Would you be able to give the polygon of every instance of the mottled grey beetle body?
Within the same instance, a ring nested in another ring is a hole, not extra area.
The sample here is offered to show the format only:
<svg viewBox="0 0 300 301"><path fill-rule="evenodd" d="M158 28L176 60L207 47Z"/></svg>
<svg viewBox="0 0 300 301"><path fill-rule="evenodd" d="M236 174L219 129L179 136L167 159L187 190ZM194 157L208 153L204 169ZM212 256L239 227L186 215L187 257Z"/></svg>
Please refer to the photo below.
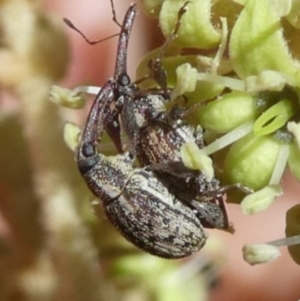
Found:
<svg viewBox="0 0 300 301"><path fill-rule="evenodd" d="M129 241L138 247L154 255L166 258L179 258L187 256L199 250L205 243L206 239L206 235L200 222L196 217L194 211L177 200L170 194L166 188L151 172L140 169L131 169L131 162L126 162L127 153L119 156L120 161L115 164L110 160L102 155L99 155L99 162L93 168L83 175L87 183L92 191L96 192L98 197L102 200L106 216ZM118 181L125 184L118 187L107 180L116 175L118 172ZM120 169L124 170L124 174L120 175Z"/></svg>
<svg viewBox="0 0 300 301"><path fill-rule="evenodd" d="M104 98L109 101L105 96L109 95L111 86L109 82L103 88L93 104L76 156L78 167L89 188L102 202L107 217L128 240L138 247L154 255L166 258L179 258L187 256L199 250L205 243L207 237L202 226L193 209L175 198L168 190L166 186L150 171L143 168L133 168L131 155L126 153L110 157L99 154L97 150L97 141L92 138L96 136L101 137L101 127L95 127L94 124L101 124L101 120L105 117L105 113L101 108Z"/></svg>
<svg viewBox="0 0 300 301"><path fill-rule="evenodd" d="M91 191L100 199L107 217L112 222L125 238L138 247L154 255L166 258L179 258L187 256L199 250L205 244L207 237L199 219L191 206L179 200L169 192L168 188L154 173L150 168L133 168L134 154L126 153L108 157L98 152L97 146L105 129L118 143L118 123L114 129L114 123L117 119L118 113L115 95L122 84L127 85L127 76L116 71L123 70L120 66L124 60L118 60L116 69L115 78L108 80L95 99L90 111L76 154L76 159L79 170ZM128 38L136 9L136 5L131 5L126 14L120 35L119 50L126 51Z"/></svg>
<svg viewBox="0 0 300 301"><path fill-rule="evenodd" d="M136 12L136 5L132 4L125 15L120 35L114 77L107 81L95 99L90 111L76 154L77 165L90 190L100 199L107 217L128 240L138 247L154 255L166 258L179 258L187 256L201 249L208 238L202 226L213 228L227 228L228 222L223 200L224 191L220 188L218 180L208 181L203 173L187 169L183 164L180 157L180 149L183 143L194 141L201 148L204 144L201 129L195 129L181 121L176 108L166 112L165 103L168 99L166 90L154 92L140 90L135 84L131 84L126 69L128 39ZM97 148L104 130L108 133L120 154L109 158L98 152ZM124 153L120 133L120 121L130 141L129 152ZM143 167L139 168L133 168L133 161L136 156ZM159 71L155 74L160 77Z"/></svg>
<svg viewBox="0 0 300 301"><path fill-rule="evenodd" d="M228 220L224 200L224 190L217 179L207 180L203 172L191 170L185 167L182 161L180 151L182 144L194 141L200 149L204 147L203 133L200 127L195 128L185 123L181 118L184 114L184 110L176 106L167 112L165 105L170 99L169 91L166 85L165 73L161 66L160 58L152 61L152 73L160 82L162 90L142 90L135 84L130 82L126 67L127 59L127 49L119 47L117 57L117 65L114 77L116 85L113 95L116 110L110 111L104 121L105 128L119 152L123 150L120 135L120 122L129 142L129 151L136 156L141 166L147 166L164 184L175 197L196 211L197 216L205 227L223 229L228 227ZM185 11L186 2L179 12L179 18ZM111 130L111 124L117 124L115 128Z"/></svg>
<svg viewBox="0 0 300 301"><path fill-rule="evenodd" d="M126 164L126 172L123 176L127 179L125 187L119 187L120 191L119 197L103 202L105 213L108 218L128 240L138 247L154 255L166 258L179 258L187 256L198 251L205 243L206 239L206 235L200 222L195 215L193 210L174 198L167 189L155 176L152 172L141 169L133 169L128 179L128 167L131 163L125 163L124 156L119 163ZM102 200L101 195L109 193L110 189L107 191L107 186L97 181L97 194ZM120 170L120 164L114 166L110 160L106 162L108 167L106 176ZM85 179L89 181L89 174L85 174ZM96 175L92 175L90 181L94 181ZM100 167L103 168L103 160ZM96 173L100 169L96 167Z"/></svg>

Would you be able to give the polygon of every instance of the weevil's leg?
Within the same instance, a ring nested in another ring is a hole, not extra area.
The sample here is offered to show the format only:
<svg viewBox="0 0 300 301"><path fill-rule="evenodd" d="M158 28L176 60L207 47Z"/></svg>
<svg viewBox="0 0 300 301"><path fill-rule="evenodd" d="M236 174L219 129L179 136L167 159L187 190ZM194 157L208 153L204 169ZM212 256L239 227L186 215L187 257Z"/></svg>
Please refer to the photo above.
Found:
<svg viewBox="0 0 300 301"><path fill-rule="evenodd" d="M202 225L207 228L212 228L225 229L229 227L228 218L226 209L224 205L224 201L219 202L221 203L207 202L202 202L195 200L194 200L189 201L189 202L196 212L197 217L200 219ZM219 197L222 198L222 196Z"/></svg>
<svg viewBox="0 0 300 301"><path fill-rule="evenodd" d="M203 226L207 228L214 228L225 229L229 226L227 213L222 192L216 188L216 194L213 190L206 193L202 193L196 194L195 191L193 182L198 173L185 167L182 162L178 161L179 162L156 163L146 167L147 169L156 172L162 183L167 178L165 185L169 185L168 189L173 194L177 196L181 201L185 203L195 211ZM192 183L186 182L187 178L193 179Z"/></svg>
<svg viewBox="0 0 300 301"><path fill-rule="evenodd" d="M121 133L120 135L121 129L119 119L119 115L122 107L122 103L120 103L115 99L116 95L113 90L110 99L112 100L102 105L106 105L108 111L110 111L105 114L105 120L103 120L103 122L104 128L108 135L112 141L116 148L118 153L123 153L123 148L121 138Z"/></svg>
<svg viewBox="0 0 300 301"><path fill-rule="evenodd" d="M238 189L242 191L247 194L254 192L249 188L238 183L236 184L221 187L215 191L210 191L210 197L213 201L206 202L192 201L191 203L198 213L199 211L199 217L204 227L209 228L223 228L225 229L229 227L229 224L227 212L225 204L224 195L227 190L234 189Z"/></svg>
<svg viewBox="0 0 300 301"><path fill-rule="evenodd" d="M76 157L79 170L84 174L85 173L92 168L99 162L99 158L97 148L98 143L101 141L101 137L104 129L104 123L109 105L113 100L112 96L114 88L114 81L108 81L102 88L99 93L96 97L90 111L82 136L77 152Z"/></svg>
<svg viewBox="0 0 300 301"><path fill-rule="evenodd" d="M200 172L196 171L190 169L186 167L185 166L182 161L166 161L168 162L164 162L154 163L148 166L147 165L147 170L151 170L155 172L158 172L173 176L176 178L181 179L186 179L190 177L194 177L198 175L199 173Z"/></svg>
<svg viewBox="0 0 300 301"><path fill-rule="evenodd" d="M226 191L234 189L237 189L245 193L246 194L250 194L254 192L253 189L250 188L242 185L243 184L237 183L236 184L228 185L224 186L219 189L219 193L226 193Z"/></svg>
<svg viewBox="0 0 300 301"><path fill-rule="evenodd" d="M166 98L169 98L169 92L167 86L167 75L165 70L162 65L162 58L165 51L167 47L176 37L181 24L181 19L187 9L186 7L190 2L188 1L184 3L184 4L180 9L178 13L178 16L177 21L173 30L166 40L156 58L152 59L148 62L148 66L151 72L151 76L161 88L164 92Z"/></svg>

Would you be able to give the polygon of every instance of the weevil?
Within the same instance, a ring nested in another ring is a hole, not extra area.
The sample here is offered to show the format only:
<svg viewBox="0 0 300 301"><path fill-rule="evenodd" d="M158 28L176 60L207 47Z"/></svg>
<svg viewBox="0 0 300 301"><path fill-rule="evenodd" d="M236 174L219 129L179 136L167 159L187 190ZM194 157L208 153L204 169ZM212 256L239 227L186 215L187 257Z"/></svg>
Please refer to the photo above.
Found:
<svg viewBox="0 0 300 301"><path fill-rule="evenodd" d="M127 47L130 33L120 38L119 47L117 54L117 62L114 77L116 85L113 95L118 110L114 110L113 114L109 114L105 124L110 126L112 119L117 126L112 130L107 131L119 150L121 144L119 130L121 125L130 142L129 149L137 158L141 166L146 166L153 171L175 196L196 210L201 221L205 227L214 228L228 228L227 212L224 203L224 189L216 178L209 182L202 172L189 170L183 165L180 154L180 149L183 144L189 142L195 142L200 148L204 148L203 134L200 127L195 128L185 123L182 119L184 110L176 106L167 112L165 104L170 101L169 90L167 86L166 74L161 65L162 52L154 59L149 62L151 73L161 88L156 90L142 90L136 84L131 82L127 72ZM178 12L178 21L173 32L167 40L165 45L176 36L182 15L186 12L187 1Z"/></svg>
<svg viewBox="0 0 300 301"><path fill-rule="evenodd" d="M118 118L124 104L115 95L125 96L129 78L127 74L120 72L106 82L96 97L90 110L76 153L76 159L78 168L90 190L100 199L107 217L116 227L124 237L136 246L154 255L166 258L179 258L187 256L201 249L206 241L207 235L204 230L200 216L205 219L207 213L208 219L212 219L214 212L206 203L200 203L195 207L186 194L182 200L170 192L167 182L161 179L149 166L143 167L134 167L133 163L136 153L129 151L113 156L106 156L98 152L97 146L100 142L103 131L107 131L115 140L120 147ZM132 4L125 15L119 39L118 51L123 50L122 60L117 60L116 71L124 71L118 67L124 65L124 53L126 54L128 39L136 12L136 5Z"/></svg>
<svg viewBox="0 0 300 301"><path fill-rule="evenodd" d="M110 98L116 83L110 79L101 89L92 106L76 153L77 165L90 190L100 199L107 217L119 230L125 238L138 247L154 255L166 258L179 258L187 256L201 249L205 243L207 236L194 210L176 198L150 169L133 167L134 156L129 152L108 157L98 152L97 147L105 127L105 121L110 112L106 110L114 100ZM136 11L136 5L131 5L126 15L125 20L133 17ZM131 28L123 26L122 32Z"/></svg>
<svg viewBox="0 0 300 301"><path fill-rule="evenodd" d="M180 108L175 107L168 112L165 107L165 103L169 101L168 91L163 84L160 90L141 90L135 83L131 83L127 71L127 50L129 38L136 12L136 5L132 4L126 13L119 36L118 50L114 76L106 82L96 97L89 114L76 154L76 158L79 170L92 192L101 199L106 214L108 218L128 240L138 247L154 255L167 258L179 258L187 256L201 249L207 238L203 226L210 228L228 228L228 221L223 198L226 187L221 187L217 178L209 182L203 173L190 170L183 165L180 157L179 150L183 143L193 141L197 143L199 147L203 147L204 143L201 130L188 125L181 120ZM104 130L112 139L119 153L117 156L108 157L98 152L97 148ZM120 134L121 130L121 124L131 143L129 151L124 152ZM136 156L142 165L138 168L134 167L133 162Z"/></svg>

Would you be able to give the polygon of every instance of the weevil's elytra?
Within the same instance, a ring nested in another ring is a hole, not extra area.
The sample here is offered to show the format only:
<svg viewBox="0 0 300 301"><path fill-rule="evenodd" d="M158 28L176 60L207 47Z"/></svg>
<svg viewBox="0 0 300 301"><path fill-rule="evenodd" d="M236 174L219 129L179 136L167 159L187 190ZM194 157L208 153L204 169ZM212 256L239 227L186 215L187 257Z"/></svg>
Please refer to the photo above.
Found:
<svg viewBox="0 0 300 301"><path fill-rule="evenodd" d="M194 211L177 200L174 200L174 196L170 194L165 186L150 172L138 169L126 184L126 188L117 201L113 201L108 205L104 207L111 222L115 224L127 239L142 249L160 257L171 258L180 258L191 254L197 251L205 244L206 236L200 221L195 215Z"/></svg>
<svg viewBox="0 0 300 301"><path fill-rule="evenodd" d="M194 209L179 200L169 192L168 188L155 174L151 169L133 167L134 156L128 152L114 156L108 157L98 152L97 147L103 132L111 130L117 143L119 133L113 133L112 121L116 122L118 116L115 103L117 103L116 96L119 92L116 78L119 78L121 67L124 63L118 55L115 78L108 80L95 99L90 111L76 154L77 165L88 186L101 201L108 218L128 240L138 247L154 255L167 258L179 258L187 256L199 250L205 243L207 237ZM136 7L133 3L126 13L121 31L118 52L122 51L126 53L127 42L136 11Z"/></svg>

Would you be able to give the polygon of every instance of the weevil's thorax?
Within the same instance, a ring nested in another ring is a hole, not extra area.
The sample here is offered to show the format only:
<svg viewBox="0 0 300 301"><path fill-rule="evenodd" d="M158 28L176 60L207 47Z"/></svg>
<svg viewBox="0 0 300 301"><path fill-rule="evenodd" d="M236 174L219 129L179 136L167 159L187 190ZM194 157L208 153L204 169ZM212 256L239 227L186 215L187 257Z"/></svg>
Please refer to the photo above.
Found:
<svg viewBox="0 0 300 301"><path fill-rule="evenodd" d="M119 155L113 156L105 156L101 154L98 154L98 163L92 168L83 174L83 176L88 186L95 195L101 199L104 203L109 202L120 195L122 191L133 171L132 160L127 153Z"/></svg>
<svg viewBox="0 0 300 301"><path fill-rule="evenodd" d="M122 126L127 136L132 140L139 133L141 129L147 126L161 114L165 111L165 101L162 95L155 95L136 96L132 97L124 96L124 102L121 117Z"/></svg>

